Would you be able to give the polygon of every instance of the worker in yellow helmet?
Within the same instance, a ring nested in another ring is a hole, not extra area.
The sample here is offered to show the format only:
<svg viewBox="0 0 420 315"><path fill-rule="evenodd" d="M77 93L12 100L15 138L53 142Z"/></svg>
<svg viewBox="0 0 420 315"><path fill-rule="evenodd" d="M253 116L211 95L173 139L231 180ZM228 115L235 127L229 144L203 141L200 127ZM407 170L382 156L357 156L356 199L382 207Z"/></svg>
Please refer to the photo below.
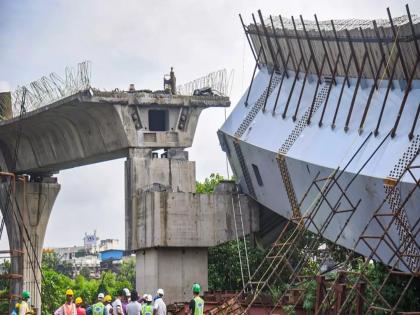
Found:
<svg viewBox="0 0 420 315"><path fill-rule="evenodd" d="M55 311L54 315L77 315L77 310L76 305L77 304L73 303L74 293L72 289L68 289L66 292L66 301L60 308Z"/></svg>
<svg viewBox="0 0 420 315"><path fill-rule="evenodd" d="M86 311L84 307L83 309L82 303L83 305L83 301L81 297L77 297L75 300L76 307L77 311L77 315L86 315Z"/></svg>
<svg viewBox="0 0 420 315"><path fill-rule="evenodd" d="M111 311L110 311L112 308L112 304L111 306L112 299L111 295L105 295L104 299L105 311L105 315L111 315Z"/></svg>

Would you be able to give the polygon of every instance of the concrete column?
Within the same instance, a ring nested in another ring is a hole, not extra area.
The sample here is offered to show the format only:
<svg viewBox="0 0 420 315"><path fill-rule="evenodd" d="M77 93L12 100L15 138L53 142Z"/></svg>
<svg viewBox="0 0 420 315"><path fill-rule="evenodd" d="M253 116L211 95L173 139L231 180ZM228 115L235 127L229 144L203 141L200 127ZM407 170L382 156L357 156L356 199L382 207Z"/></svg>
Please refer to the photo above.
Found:
<svg viewBox="0 0 420 315"><path fill-rule="evenodd" d="M19 296L23 290L27 290L31 292L31 304L38 310L37 314L41 314L41 299L40 295L41 283L41 276L40 267L42 259L42 252L44 239L47 225L53 205L60 189L60 185L57 183L55 178L48 177L46 178L40 178L35 181L18 180L16 183L16 190L12 208L10 206L8 210L2 207L3 216L5 217L6 226L8 234L10 251L15 255L12 259L12 269L10 273L23 276L11 281L11 294ZM6 194L3 188L2 195Z"/></svg>
<svg viewBox="0 0 420 315"><path fill-rule="evenodd" d="M160 158L153 156L150 150L132 149L126 162L126 249L136 252L136 284L138 292L152 294L160 287L164 289L167 303L188 301L191 297L191 287L194 282L200 283L203 290L208 290L208 248L235 238L232 202L236 204L240 202L243 215L245 234L259 230L258 208L252 200L244 196L232 198L233 183L225 183L219 186L213 194L195 194L195 163L188 160L187 152L180 150L170 150Z"/></svg>

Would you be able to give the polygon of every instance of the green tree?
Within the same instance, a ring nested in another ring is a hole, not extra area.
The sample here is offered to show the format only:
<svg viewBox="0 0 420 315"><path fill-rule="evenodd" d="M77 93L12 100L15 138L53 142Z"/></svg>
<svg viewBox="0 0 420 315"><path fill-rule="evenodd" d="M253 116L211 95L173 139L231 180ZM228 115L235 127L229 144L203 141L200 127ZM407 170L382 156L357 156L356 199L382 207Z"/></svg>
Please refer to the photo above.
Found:
<svg viewBox="0 0 420 315"><path fill-rule="evenodd" d="M196 182L196 192L200 194L208 194L213 192L215 187L224 179L220 174L216 173L212 173L209 178L207 178L202 182Z"/></svg>
<svg viewBox="0 0 420 315"><path fill-rule="evenodd" d="M208 275L209 289L213 291L234 290L242 290L242 281L241 274L238 251L238 243L234 240L211 248L209 248L208 259ZM265 256L266 252L255 247L250 246L249 242L247 241L248 256L251 276ZM239 245L242 252L244 249L244 242L240 240Z"/></svg>
<svg viewBox="0 0 420 315"><path fill-rule="evenodd" d="M117 276L117 280L123 282L127 281L129 283L129 287L135 288L136 276L136 269L135 271L136 265L135 259L133 256L133 258L122 262L119 273Z"/></svg>

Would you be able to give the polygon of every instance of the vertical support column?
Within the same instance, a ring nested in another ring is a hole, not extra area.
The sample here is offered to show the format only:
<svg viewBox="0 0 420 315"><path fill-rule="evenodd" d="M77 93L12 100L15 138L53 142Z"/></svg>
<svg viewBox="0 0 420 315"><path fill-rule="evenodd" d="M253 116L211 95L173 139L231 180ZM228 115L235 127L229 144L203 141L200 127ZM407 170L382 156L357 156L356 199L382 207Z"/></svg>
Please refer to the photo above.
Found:
<svg viewBox="0 0 420 315"><path fill-rule="evenodd" d="M172 226L168 218L168 207L181 215L186 208L198 208L195 199L190 198L195 192L195 163L188 161L187 152L181 149L172 149L164 153L160 158L152 154L152 150L144 149L130 149L125 169L126 187L126 250L136 251L136 286L140 293L154 294L159 287L165 288L166 303L181 302L188 300L191 296L191 285L196 282L200 283L203 290L207 290L208 282L207 246L200 244L190 230L195 228L192 214L190 223L187 217L184 226ZM168 199L175 200L175 205L168 205ZM172 197L168 198L169 193Z"/></svg>
<svg viewBox="0 0 420 315"><path fill-rule="evenodd" d="M51 211L61 186L57 183L55 178L47 177L36 181L17 180L16 187L15 199L12 207L2 213L5 218L6 226L9 239L9 246L11 251L22 251L24 255L16 255L12 259L11 273L23 275L20 279L12 280L10 292L13 295L20 295L24 289L31 292L31 303L36 310L37 314L41 314L41 298L40 294L42 277L40 268L42 259L42 252L44 239L47 226Z"/></svg>

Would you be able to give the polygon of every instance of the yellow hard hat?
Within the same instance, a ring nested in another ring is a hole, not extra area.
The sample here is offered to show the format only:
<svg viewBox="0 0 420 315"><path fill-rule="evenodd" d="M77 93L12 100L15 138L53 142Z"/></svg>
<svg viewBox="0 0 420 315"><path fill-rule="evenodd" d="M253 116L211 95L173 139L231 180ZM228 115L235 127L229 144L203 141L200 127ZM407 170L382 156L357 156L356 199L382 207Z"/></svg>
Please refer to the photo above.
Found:
<svg viewBox="0 0 420 315"><path fill-rule="evenodd" d="M111 295L106 295L104 298L104 302L111 302L112 300L112 299Z"/></svg>
<svg viewBox="0 0 420 315"><path fill-rule="evenodd" d="M19 309L20 305L19 303L16 303L15 307L17 311Z"/></svg>
<svg viewBox="0 0 420 315"><path fill-rule="evenodd" d="M74 293L72 289L68 289L66 292L66 295L69 296L74 296Z"/></svg>
<svg viewBox="0 0 420 315"><path fill-rule="evenodd" d="M75 304L78 304L76 305L81 304L83 303L83 301L81 297L77 297L75 300Z"/></svg>

